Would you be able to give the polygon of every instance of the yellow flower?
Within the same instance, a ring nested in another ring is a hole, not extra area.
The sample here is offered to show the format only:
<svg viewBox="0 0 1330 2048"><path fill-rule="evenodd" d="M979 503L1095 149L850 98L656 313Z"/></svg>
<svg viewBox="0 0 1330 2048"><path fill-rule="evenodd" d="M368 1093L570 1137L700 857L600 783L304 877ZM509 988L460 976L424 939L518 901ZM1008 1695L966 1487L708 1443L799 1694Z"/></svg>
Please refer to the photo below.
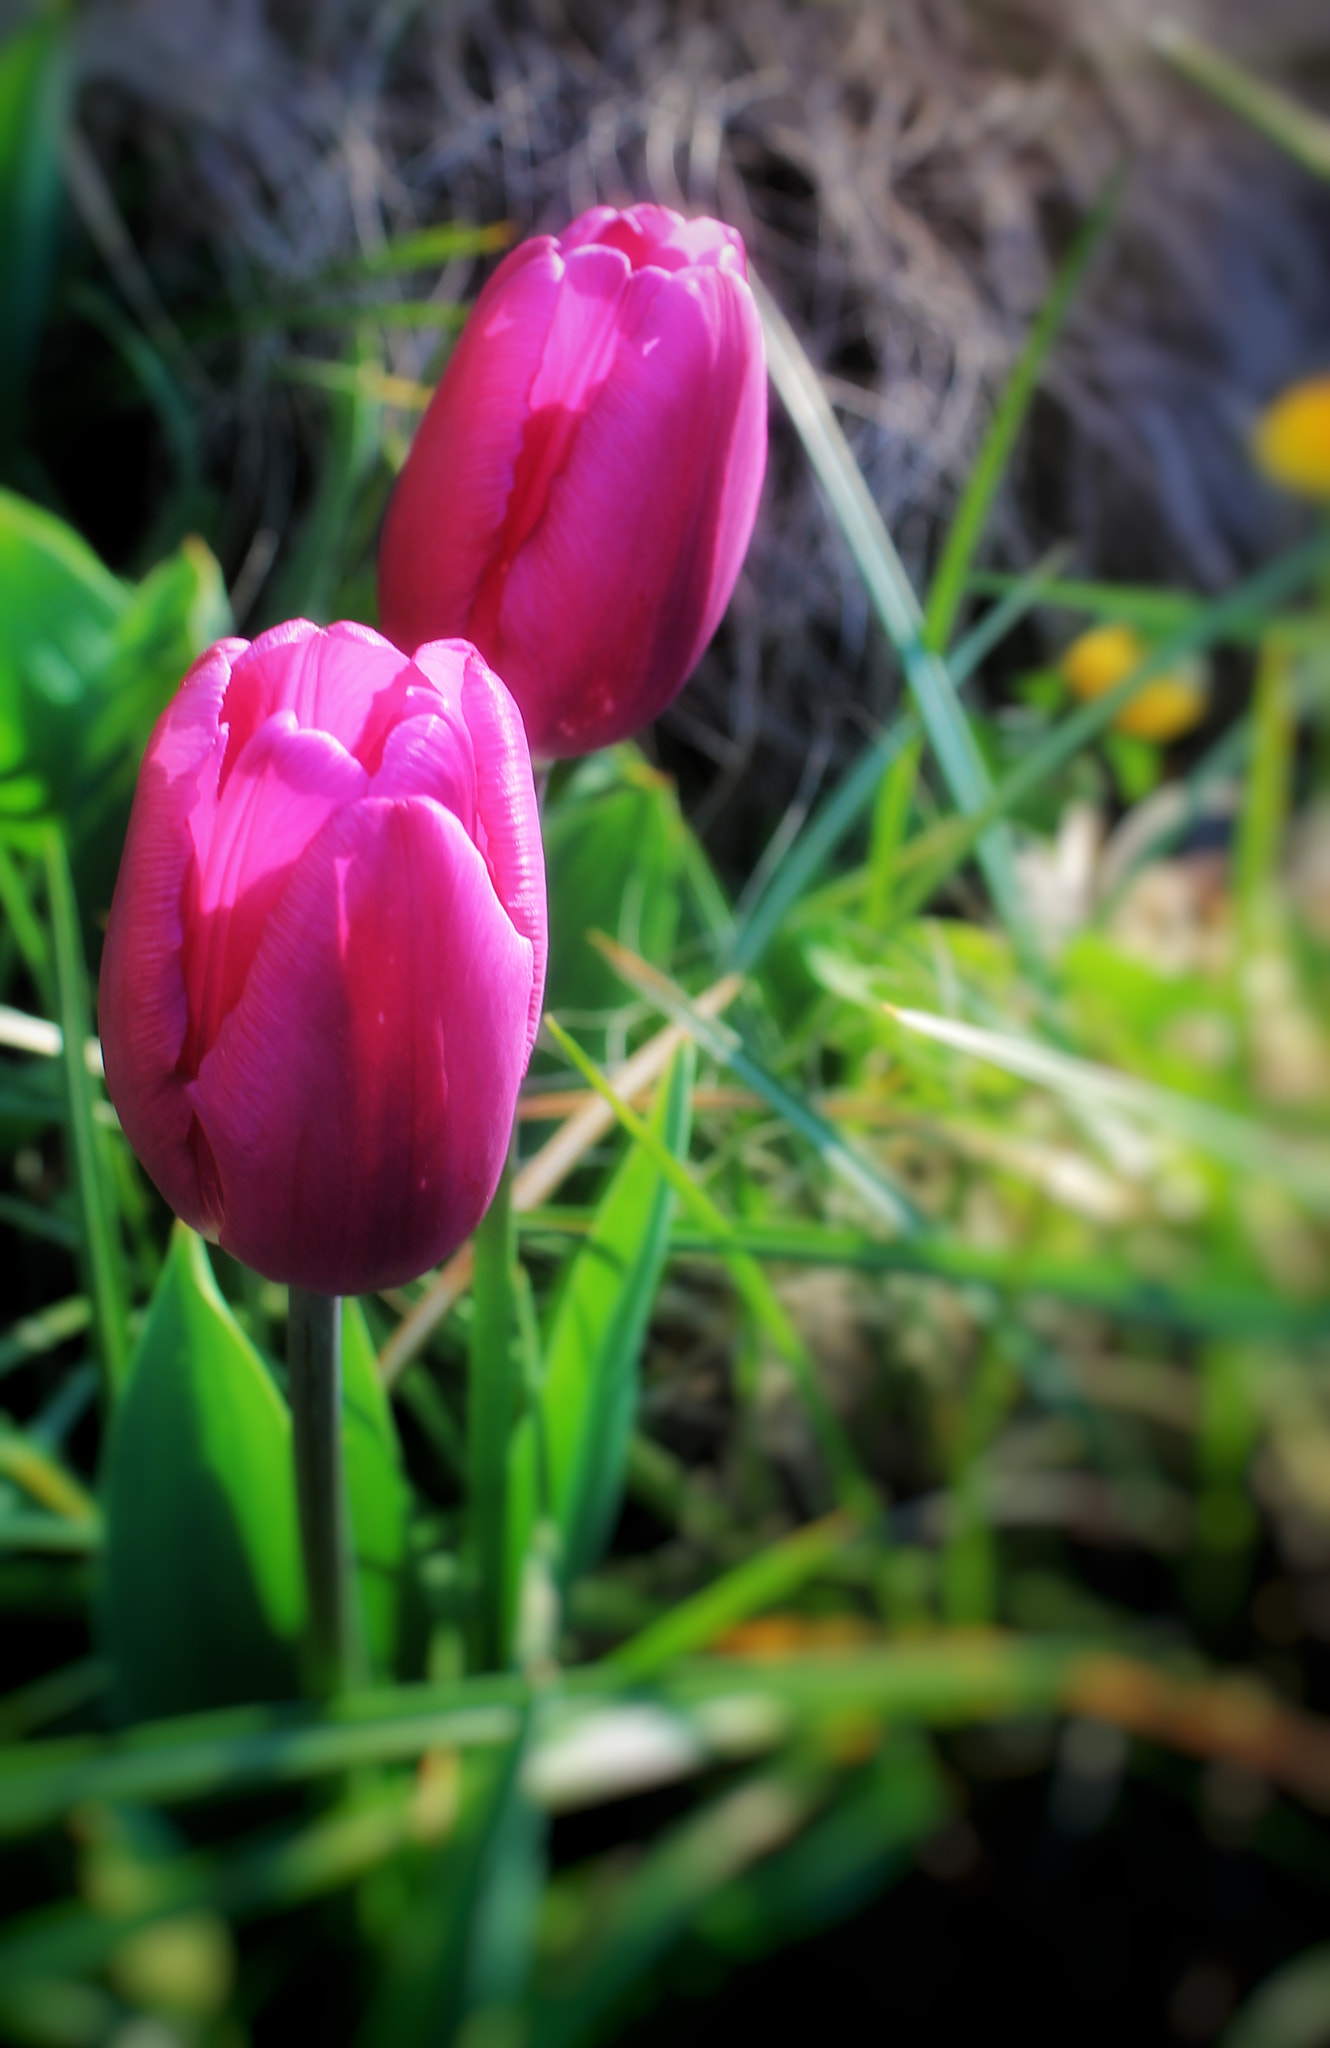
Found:
<svg viewBox="0 0 1330 2048"><path fill-rule="evenodd" d="M1205 714L1208 690L1206 674L1199 663L1187 663L1152 677L1111 722L1115 730L1158 743L1167 743L1198 724ZM1131 626L1112 622L1082 633L1064 652L1060 665L1062 675L1076 696L1091 701L1111 690L1146 659L1149 649Z"/></svg>
<svg viewBox="0 0 1330 2048"><path fill-rule="evenodd" d="M1330 372L1295 383L1278 396L1258 417L1252 439L1253 454L1259 468L1273 482L1298 495L1330 501Z"/></svg>

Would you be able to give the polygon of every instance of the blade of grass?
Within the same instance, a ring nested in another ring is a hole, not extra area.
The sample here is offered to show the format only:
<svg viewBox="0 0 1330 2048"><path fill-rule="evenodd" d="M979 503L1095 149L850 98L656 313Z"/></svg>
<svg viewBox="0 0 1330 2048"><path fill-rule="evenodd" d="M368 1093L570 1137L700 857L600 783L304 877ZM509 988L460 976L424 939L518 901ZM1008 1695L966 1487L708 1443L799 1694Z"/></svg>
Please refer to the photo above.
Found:
<svg viewBox="0 0 1330 2048"><path fill-rule="evenodd" d="M912 715L895 721L864 754L804 827L766 886L751 905L725 957L729 965L748 973L757 964L790 910L872 802L887 770L918 742L918 724Z"/></svg>
<svg viewBox="0 0 1330 2048"><path fill-rule="evenodd" d="M1042 601L1041 594L1070 552L1068 544L1060 543L1051 548L1034 567L1023 575L1012 579L995 604L949 653L948 664L954 681L959 689L1019 622ZM976 588L972 577L967 588Z"/></svg>
<svg viewBox="0 0 1330 2048"><path fill-rule="evenodd" d="M1046 576L1036 583L1027 608L1055 610L1130 624L1150 637L1176 633L1206 613L1207 600L1184 592ZM976 571L970 576L968 588L976 594L993 596L1004 602L1027 580L1006 572ZM1229 621L1226 637L1237 644L1256 644L1269 624L1264 608L1246 619L1239 615Z"/></svg>
<svg viewBox="0 0 1330 2048"><path fill-rule="evenodd" d="M1150 36L1155 49L1188 79L1233 111L1318 179L1330 180L1330 122L1234 63L1171 18L1155 23Z"/></svg>
<svg viewBox="0 0 1330 2048"><path fill-rule="evenodd" d="M638 956L601 933L589 932L586 936L626 983L693 1037L702 1049L759 1094L787 1124L813 1145L824 1164L894 1231L918 1231L922 1223L912 1204L891 1181L850 1146L833 1125L788 1090L747 1053L737 1033L718 1020L706 1018L674 982Z"/></svg>
<svg viewBox="0 0 1330 2048"><path fill-rule="evenodd" d="M919 1273L954 1282L985 1286L1004 1296L1051 1295L1098 1308L1125 1321L1176 1330L1300 1339L1330 1333L1330 1298L1304 1302L1229 1284L1221 1278L1199 1279L1182 1286L1145 1279L1118 1262L990 1250L934 1233L889 1241L813 1224L764 1224L746 1222L735 1226L735 1242L754 1259L850 1268L875 1273ZM535 1210L521 1220L521 1233L532 1238L587 1235L594 1211ZM691 1223L676 1221L671 1231L671 1251L675 1256L718 1258L722 1252L710 1234Z"/></svg>
<svg viewBox="0 0 1330 2048"><path fill-rule="evenodd" d="M1209 1104L1031 1041L946 1018L884 1004L883 1009L905 1028L995 1065L1007 1072L1082 1103L1094 1103L1138 1119L1187 1140L1239 1172L1275 1180L1319 1216L1330 1218L1330 1149L1305 1145Z"/></svg>
<svg viewBox="0 0 1330 2048"><path fill-rule="evenodd" d="M902 890L894 912L898 921L913 914L962 863L977 844L988 823L1005 816L1039 788L1104 731L1118 713L1150 680L1201 648L1224 641L1234 620L1259 614L1312 581L1330 558L1330 533L1321 533L1248 579L1156 645L1136 668L1111 690L1081 706L1062 721L997 788L990 802L973 816L946 819L904 849L902 861L923 872Z"/></svg>
<svg viewBox="0 0 1330 2048"><path fill-rule="evenodd" d="M83 1050L91 1033L82 940L64 842L57 826L49 824L43 832L43 850L53 939L68 1117L68 1133L82 1232L82 1253L97 1342L110 1397L118 1391L128 1370L129 1352L114 1216L93 1117L92 1087Z"/></svg>
<svg viewBox="0 0 1330 2048"><path fill-rule="evenodd" d="M969 471L959 505L950 526L929 589L924 616L923 636L926 647L939 654L948 646L964 594L970 565L988 522L990 511L1039 381L1046 360L1113 215L1122 190L1125 174L1119 169L1078 232L1011 371L977 457Z"/></svg>
<svg viewBox="0 0 1330 2048"><path fill-rule="evenodd" d="M774 1542L668 1612L610 1654L606 1661L615 1669L638 1679L656 1673L677 1660L703 1649L744 1620L787 1599L818 1574L827 1563L863 1535L864 1522L846 1513L835 1513Z"/></svg>
<svg viewBox="0 0 1330 2048"><path fill-rule="evenodd" d="M0 1377L34 1357L42 1355L87 1329L91 1321L91 1310L86 1297L79 1294L54 1303L30 1316L19 1318L0 1338Z"/></svg>
<svg viewBox="0 0 1330 2048"><path fill-rule="evenodd" d="M886 921L893 878L908 830L922 752L922 737L917 738L899 754L880 783L874 812L867 865L865 915L869 923L876 926Z"/></svg>
<svg viewBox="0 0 1330 2048"><path fill-rule="evenodd" d="M653 1159L663 1178L673 1187L696 1222L714 1238L748 1310L789 1367L841 1505L857 1514L876 1508L876 1494L845 1431L824 1397L812 1358L759 1267L736 1246L734 1228L654 1130L632 1110L576 1042L552 1019L546 1016L543 1027L563 1053L610 1106L621 1125Z"/></svg>
<svg viewBox="0 0 1330 2048"><path fill-rule="evenodd" d="M586 1154L613 1125L613 1113L598 1099L576 1112L514 1176L511 1204L518 1213L548 1198ZM450 1259L384 1346L377 1362L383 1385L391 1386L446 1314L471 1285L473 1253L469 1242ZM640 1048L616 1072L617 1083L630 1095L659 1078L687 1035L676 1026L669 1026ZM724 975L696 1000L699 1014L717 1014L736 998L743 983L737 974Z"/></svg>
<svg viewBox="0 0 1330 2048"><path fill-rule="evenodd" d="M758 279L752 280L762 319L770 373L859 568L881 622L902 664L908 685L954 801L963 814L976 814L991 802L991 782L945 663L922 640L923 616L908 577L815 372L791 328ZM989 820L981 831L980 860L1000 917L1032 964L1038 961L1037 947L1027 919L1006 830Z"/></svg>

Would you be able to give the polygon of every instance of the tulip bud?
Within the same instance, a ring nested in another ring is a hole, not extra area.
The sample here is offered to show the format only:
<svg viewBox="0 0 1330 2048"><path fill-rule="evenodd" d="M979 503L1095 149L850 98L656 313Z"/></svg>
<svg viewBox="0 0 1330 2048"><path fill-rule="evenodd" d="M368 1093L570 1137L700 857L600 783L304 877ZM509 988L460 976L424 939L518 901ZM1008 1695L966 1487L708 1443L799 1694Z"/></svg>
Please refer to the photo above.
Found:
<svg viewBox="0 0 1330 2048"><path fill-rule="evenodd" d="M221 640L194 665L156 727L143 764L108 925L98 1000L108 1089L130 1142L167 1201L182 1219L270 1278L324 1293L357 1293L404 1282L447 1255L475 1226L495 1191L540 1013L547 950L543 860L529 757L516 705L472 647L454 642L423 646L412 661L367 627L293 622L248 642Z"/></svg>
<svg viewBox="0 0 1330 2048"><path fill-rule="evenodd" d="M519 704L535 754L569 757L624 738L655 717L680 689L721 620L751 536L766 459L766 382L760 325L739 234L710 219L691 220L645 204L620 213L603 206L584 214L560 237L534 237L511 252L481 293L414 442L389 507L379 553L379 600L383 630L405 650L444 635L466 635L502 675Z"/></svg>
<svg viewBox="0 0 1330 2048"><path fill-rule="evenodd" d="M1111 720L1114 730L1163 745L1196 726L1206 714L1210 684L1204 666L1195 658L1176 662L1170 670L1151 677ZM1085 631L1062 653L1060 671L1076 696L1090 702L1114 688L1146 660L1149 649L1131 625L1110 623Z"/></svg>

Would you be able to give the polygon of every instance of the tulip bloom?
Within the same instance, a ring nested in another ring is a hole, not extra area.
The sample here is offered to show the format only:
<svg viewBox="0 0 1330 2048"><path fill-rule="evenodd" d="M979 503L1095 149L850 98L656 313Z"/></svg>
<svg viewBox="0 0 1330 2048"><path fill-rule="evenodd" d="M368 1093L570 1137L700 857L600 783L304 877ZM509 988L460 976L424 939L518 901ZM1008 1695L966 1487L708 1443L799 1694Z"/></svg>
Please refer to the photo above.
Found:
<svg viewBox="0 0 1330 2048"><path fill-rule="evenodd" d="M1174 668L1151 677L1110 722L1115 730L1162 745L1196 726L1206 714L1209 690L1207 673L1199 661L1179 661ZM1060 671L1076 696L1089 702L1113 689L1146 659L1149 649L1132 627L1116 622L1090 629L1078 637L1062 654Z"/></svg>
<svg viewBox="0 0 1330 2048"><path fill-rule="evenodd" d="M624 738L655 717L681 688L721 620L751 536L766 459L766 381L760 325L737 232L646 204L620 213L603 206L582 215L561 237L534 237L511 252L482 291L416 437L388 509L378 561L382 629L405 650L443 635L466 635L502 675L520 707L536 755L573 756Z"/></svg>
<svg viewBox="0 0 1330 2048"><path fill-rule="evenodd" d="M222 640L195 663L157 725L143 764L108 926L98 999L108 1089L130 1142L174 1211L267 1277L325 1293L363 1292L406 1281L445 1256L473 1229L491 1199L505 1158L517 1093L538 1028L547 950L543 860L529 757L516 705L473 648L459 642L423 646L412 661L367 627L293 622L247 642Z"/></svg>

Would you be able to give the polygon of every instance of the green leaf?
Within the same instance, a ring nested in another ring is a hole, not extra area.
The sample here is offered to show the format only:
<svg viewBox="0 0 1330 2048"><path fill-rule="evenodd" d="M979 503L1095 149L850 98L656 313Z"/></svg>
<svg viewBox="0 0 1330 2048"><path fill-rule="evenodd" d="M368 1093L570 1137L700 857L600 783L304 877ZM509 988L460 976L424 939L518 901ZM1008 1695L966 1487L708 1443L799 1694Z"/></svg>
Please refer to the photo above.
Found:
<svg viewBox="0 0 1330 2048"><path fill-rule="evenodd" d="M107 1532L99 1617L101 1640L115 1670L114 1700L123 1718L144 1718L296 1693L303 1598L288 1416L277 1388L219 1292L201 1239L178 1224L110 1433L102 1486Z"/></svg>
<svg viewBox="0 0 1330 2048"><path fill-rule="evenodd" d="M545 1007L578 1020L623 1009L625 996L616 975L587 944L585 934L592 928L610 933L654 963L668 962L679 926L687 836L671 783L626 745L592 757L580 764L547 814L544 830L549 898L550 970Z"/></svg>
<svg viewBox="0 0 1330 2048"><path fill-rule="evenodd" d="M55 270L61 202L60 147L69 104L70 74L66 10L49 4L0 47L0 307L0 454L6 451L19 428L27 379L41 339Z"/></svg>
<svg viewBox="0 0 1330 2048"><path fill-rule="evenodd" d="M546 1348L544 1379L537 1402L513 1435L510 1459L506 1567L509 1641L516 1617L524 1560L543 1506L559 1531L561 1575L566 1582L593 1567L611 1531L621 1493L638 1396L640 1351L668 1252L674 1197L648 1154L635 1145L618 1167L601 1201L588 1240L574 1259L556 1308ZM691 1127L692 1048L677 1053L658 1089L651 1125L676 1158L686 1157Z"/></svg>
<svg viewBox="0 0 1330 2048"><path fill-rule="evenodd" d="M203 542L192 536L135 588L116 580L66 523L15 494L0 491L0 788L13 795L20 777L37 778L35 800L56 810L65 826L75 884L90 942L107 910L141 757L154 723L197 654L230 629L230 615L219 565Z"/></svg>
<svg viewBox="0 0 1330 2048"><path fill-rule="evenodd" d="M343 1407L343 1456L366 1643L373 1672L385 1675L392 1673L399 1635L410 1499L391 1407L376 1373L374 1348L358 1300L344 1302L342 1328Z"/></svg>

